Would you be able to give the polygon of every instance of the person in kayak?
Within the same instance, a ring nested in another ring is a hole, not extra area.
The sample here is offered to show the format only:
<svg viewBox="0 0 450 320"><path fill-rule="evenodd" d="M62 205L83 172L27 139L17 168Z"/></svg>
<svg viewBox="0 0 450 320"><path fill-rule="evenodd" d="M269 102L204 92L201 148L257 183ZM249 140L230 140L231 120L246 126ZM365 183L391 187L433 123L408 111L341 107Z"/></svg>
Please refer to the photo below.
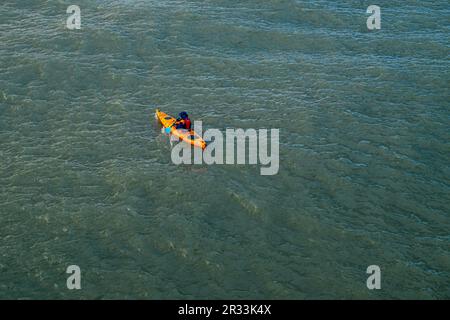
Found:
<svg viewBox="0 0 450 320"><path fill-rule="evenodd" d="M176 120L175 124L175 128L178 129L185 129L190 130L191 128L191 121L187 113L183 111L179 114L179 118Z"/></svg>

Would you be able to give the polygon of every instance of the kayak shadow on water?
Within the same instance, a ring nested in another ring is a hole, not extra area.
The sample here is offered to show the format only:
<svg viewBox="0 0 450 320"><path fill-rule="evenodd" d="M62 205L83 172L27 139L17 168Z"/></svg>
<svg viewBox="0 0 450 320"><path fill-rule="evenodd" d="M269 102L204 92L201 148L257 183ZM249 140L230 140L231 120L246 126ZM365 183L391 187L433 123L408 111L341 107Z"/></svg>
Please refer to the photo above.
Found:
<svg viewBox="0 0 450 320"><path fill-rule="evenodd" d="M190 171L196 173L204 173L208 172L208 168L206 167L197 167L193 165L184 165L185 170Z"/></svg>

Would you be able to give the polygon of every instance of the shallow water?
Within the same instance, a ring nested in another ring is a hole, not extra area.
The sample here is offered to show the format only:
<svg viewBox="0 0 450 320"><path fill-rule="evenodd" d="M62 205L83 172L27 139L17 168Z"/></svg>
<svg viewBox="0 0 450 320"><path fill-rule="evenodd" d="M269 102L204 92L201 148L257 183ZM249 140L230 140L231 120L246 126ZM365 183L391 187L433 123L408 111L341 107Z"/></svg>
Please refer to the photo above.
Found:
<svg viewBox="0 0 450 320"><path fill-rule="evenodd" d="M204 298L309 299L450 298L450 265L449 72L449 1L378 1L382 11L382 30L368 32L366 25L368 1L299 1L285 0L207 1L61 0L57 1L5 0L0 5L0 298L26 299L131 298L165 299ZM174 166L170 157L170 143L152 116L156 107L174 115L185 109L207 128L280 128L280 171L275 176L261 176L257 165ZM67 290L65 268L74 263L82 269L82 290ZM73 3L81 7L82 29L70 31L65 27L67 7ZM379 264L382 274L382 290L366 289L366 267Z"/></svg>

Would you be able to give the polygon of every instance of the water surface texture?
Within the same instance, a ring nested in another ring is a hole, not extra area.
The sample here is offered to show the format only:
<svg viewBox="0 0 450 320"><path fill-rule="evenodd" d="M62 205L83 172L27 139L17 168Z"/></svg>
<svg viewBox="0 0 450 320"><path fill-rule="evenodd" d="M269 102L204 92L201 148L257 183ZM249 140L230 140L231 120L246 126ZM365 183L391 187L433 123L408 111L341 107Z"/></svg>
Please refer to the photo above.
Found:
<svg viewBox="0 0 450 320"><path fill-rule="evenodd" d="M238 1L98 0L2 0L0 4L0 298L18 299L219 299L223 298L282 299L450 299L450 152L449 1L337 1L251 0ZM156 106L173 115L187 110L193 120L203 120L203 128L280 128L280 171L275 176L261 176L258 165L173 165L169 140L152 117ZM66 289L66 268L73 263L82 268L82 290ZM381 30L367 31L366 10L371 3L381 6ZM379 265L382 273L382 290L367 290L367 266ZM72 3L81 7L81 30L66 29L67 8Z"/></svg>

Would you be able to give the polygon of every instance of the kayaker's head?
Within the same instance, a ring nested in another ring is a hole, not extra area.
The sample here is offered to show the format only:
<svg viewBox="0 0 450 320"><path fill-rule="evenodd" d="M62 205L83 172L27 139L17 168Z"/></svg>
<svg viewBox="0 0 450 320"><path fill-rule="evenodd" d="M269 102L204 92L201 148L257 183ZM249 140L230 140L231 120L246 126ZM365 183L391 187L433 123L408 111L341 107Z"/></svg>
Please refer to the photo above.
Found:
<svg viewBox="0 0 450 320"><path fill-rule="evenodd" d="M179 115L181 119L187 119L188 118L188 114L187 113L183 111L182 113L181 111Z"/></svg>

